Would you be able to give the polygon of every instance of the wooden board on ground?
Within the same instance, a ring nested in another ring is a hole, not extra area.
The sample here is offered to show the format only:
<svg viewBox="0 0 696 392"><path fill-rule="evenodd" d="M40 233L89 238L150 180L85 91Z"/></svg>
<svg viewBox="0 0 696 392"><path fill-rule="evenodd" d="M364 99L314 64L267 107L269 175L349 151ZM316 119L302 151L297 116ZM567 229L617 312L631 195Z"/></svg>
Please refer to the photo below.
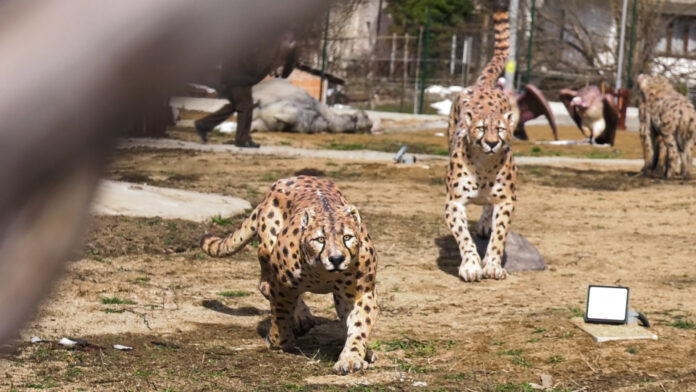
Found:
<svg viewBox="0 0 696 392"><path fill-rule="evenodd" d="M571 319L571 322L591 336L596 342L600 343L608 341L625 340L642 340L646 339L657 340L658 336L650 330L637 324L618 325L598 324L585 323L583 318L578 317Z"/></svg>

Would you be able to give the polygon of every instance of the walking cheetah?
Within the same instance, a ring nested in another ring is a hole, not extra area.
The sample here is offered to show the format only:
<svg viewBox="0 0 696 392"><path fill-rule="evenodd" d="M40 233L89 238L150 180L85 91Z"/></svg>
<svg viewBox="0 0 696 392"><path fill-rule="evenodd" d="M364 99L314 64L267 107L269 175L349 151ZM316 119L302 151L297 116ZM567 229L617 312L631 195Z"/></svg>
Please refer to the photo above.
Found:
<svg viewBox="0 0 696 392"><path fill-rule="evenodd" d="M690 169L692 165L692 157L696 133L696 110L688 99L674 90L667 79L661 76L650 76L642 74L637 79L641 94L639 105L640 127L640 135L643 148L645 164L642 171L644 175L672 178L678 173L685 178L690 178Z"/></svg>
<svg viewBox="0 0 696 392"><path fill-rule="evenodd" d="M447 196L445 219L459 246L462 262L459 268L459 277L465 281L478 281L483 278L505 279L506 271L500 266L516 198L516 167L510 145L516 120L509 101L501 90L495 86L507 58L509 45L509 17L507 1L496 0L494 7L495 50L493 57L484 69L476 84L467 88L456 99L450 114L448 133L450 161L446 176ZM485 206L476 227L477 234L490 237L484 260L482 262L467 227L466 206L469 202Z"/></svg>
<svg viewBox="0 0 696 392"><path fill-rule="evenodd" d="M294 347L294 332L299 336L314 327L314 319L301 296L304 292L333 293L335 308L348 338L334 368L335 372L343 374L364 369L377 358L367 347L367 341L378 312L375 292L376 254L370 237L356 207L349 205L337 187L327 179L307 176L298 176L276 181L264 199L235 232L224 239L206 235L201 239L201 248L210 255L218 257L238 252L258 234L260 240L258 256L261 267L260 291L269 300L271 307L271 327L266 341L270 349L290 349Z"/></svg>

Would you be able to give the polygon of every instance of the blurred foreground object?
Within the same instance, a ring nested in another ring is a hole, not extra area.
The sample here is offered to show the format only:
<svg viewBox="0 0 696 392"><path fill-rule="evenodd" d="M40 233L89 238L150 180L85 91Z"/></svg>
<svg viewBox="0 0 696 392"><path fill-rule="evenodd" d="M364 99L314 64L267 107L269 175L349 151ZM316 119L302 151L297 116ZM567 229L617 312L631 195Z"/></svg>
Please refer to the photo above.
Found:
<svg viewBox="0 0 696 392"><path fill-rule="evenodd" d="M207 134L237 111L237 125L234 144L239 147L247 147L258 148L259 144L253 142L250 135L254 105L254 100L252 96L252 87L260 82L277 68L282 67L278 75L284 78L289 76L293 69L297 58L297 49L294 33L285 30L279 37L269 40L262 45L244 53L235 53L237 57L232 58L222 64L219 81L215 87L219 94L230 102L215 112L195 121L194 125L203 142L207 142Z"/></svg>
<svg viewBox="0 0 696 392"><path fill-rule="evenodd" d="M591 143L614 145L618 119L618 111L613 101L613 97L609 94L602 94L597 86L591 85L576 91L568 89L564 89L560 91L560 98L574 121L585 137L589 138Z"/></svg>
<svg viewBox="0 0 696 392"><path fill-rule="evenodd" d="M14 0L0 3L0 86L0 119L0 182L4 187L0 195L0 343L9 339L34 309L38 301L50 288L62 265L76 247L81 236L96 183L117 134L171 94L170 87L198 77L210 65L236 61L230 55L244 53L276 37L292 23L309 23L322 9L323 2L316 0L298 0L286 3L269 0L207 0L201 3L182 0L103 0L97 3L90 0L48 0L40 2Z"/></svg>

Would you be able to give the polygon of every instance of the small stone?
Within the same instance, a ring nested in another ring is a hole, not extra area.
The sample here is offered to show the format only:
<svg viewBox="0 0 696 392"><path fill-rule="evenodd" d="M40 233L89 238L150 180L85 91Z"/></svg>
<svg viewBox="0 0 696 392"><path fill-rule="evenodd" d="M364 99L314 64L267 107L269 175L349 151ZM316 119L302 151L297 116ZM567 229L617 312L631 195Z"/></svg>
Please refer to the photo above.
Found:
<svg viewBox="0 0 696 392"><path fill-rule="evenodd" d="M33 344L44 342L43 341L40 337L36 336L33 336L30 341Z"/></svg>
<svg viewBox="0 0 696 392"><path fill-rule="evenodd" d="M116 344L112 347L117 350L128 351L133 349L133 347L121 345L120 344Z"/></svg>
<svg viewBox="0 0 696 392"><path fill-rule="evenodd" d="M60 339L58 343L64 346L72 347L76 345L78 342L64 337Z"/></svg>
<svg viewBox="0 0 696 392"><path fill-rule="evenodd" d="M541 377L542 386L546 389L552 389L553 387L553 385L552 376L548 374L541 374L540 379Z"/></svg>
<svg viewBox="0 0 696 392"><path fill-rule="evenodd" d="M413 383L414 388L415 387L426 387L427 385L427 383L422 381L417 381Z"/></svg>

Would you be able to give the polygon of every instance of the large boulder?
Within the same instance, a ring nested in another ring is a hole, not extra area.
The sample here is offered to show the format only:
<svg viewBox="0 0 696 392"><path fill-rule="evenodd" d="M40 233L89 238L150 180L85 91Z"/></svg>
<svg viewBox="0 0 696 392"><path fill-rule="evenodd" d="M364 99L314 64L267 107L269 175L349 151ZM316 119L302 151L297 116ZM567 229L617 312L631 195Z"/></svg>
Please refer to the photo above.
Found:
<svg viewBox="0 0 696 392"><path fill-rule="evenodd" d="M254 86L252 92L255 105L252 127L252 131L262 131L312 133L328 132L333 133L353 133L370 132L373 123L362 110L349 113L338 113L316 99L303 90L293 85L285 79L273 78L264 81Z"/></svg>
<svg viewBox="0 0 696 392"><path fill-rule="evenodd" d="M514 231L510 231L507 236L502 264L505 269L509 272L532 271L540 271L546 269L546 263L538 250L526 239ZM440 255L437 261L439 267L444 271L452 274L456 276L461 260L457 243L452 235L448 235L434 240L440 249ZM477 251L482 259L484 257L488 242L488 238L479 237L472 233L472 236L477 247Z"/></svg>

